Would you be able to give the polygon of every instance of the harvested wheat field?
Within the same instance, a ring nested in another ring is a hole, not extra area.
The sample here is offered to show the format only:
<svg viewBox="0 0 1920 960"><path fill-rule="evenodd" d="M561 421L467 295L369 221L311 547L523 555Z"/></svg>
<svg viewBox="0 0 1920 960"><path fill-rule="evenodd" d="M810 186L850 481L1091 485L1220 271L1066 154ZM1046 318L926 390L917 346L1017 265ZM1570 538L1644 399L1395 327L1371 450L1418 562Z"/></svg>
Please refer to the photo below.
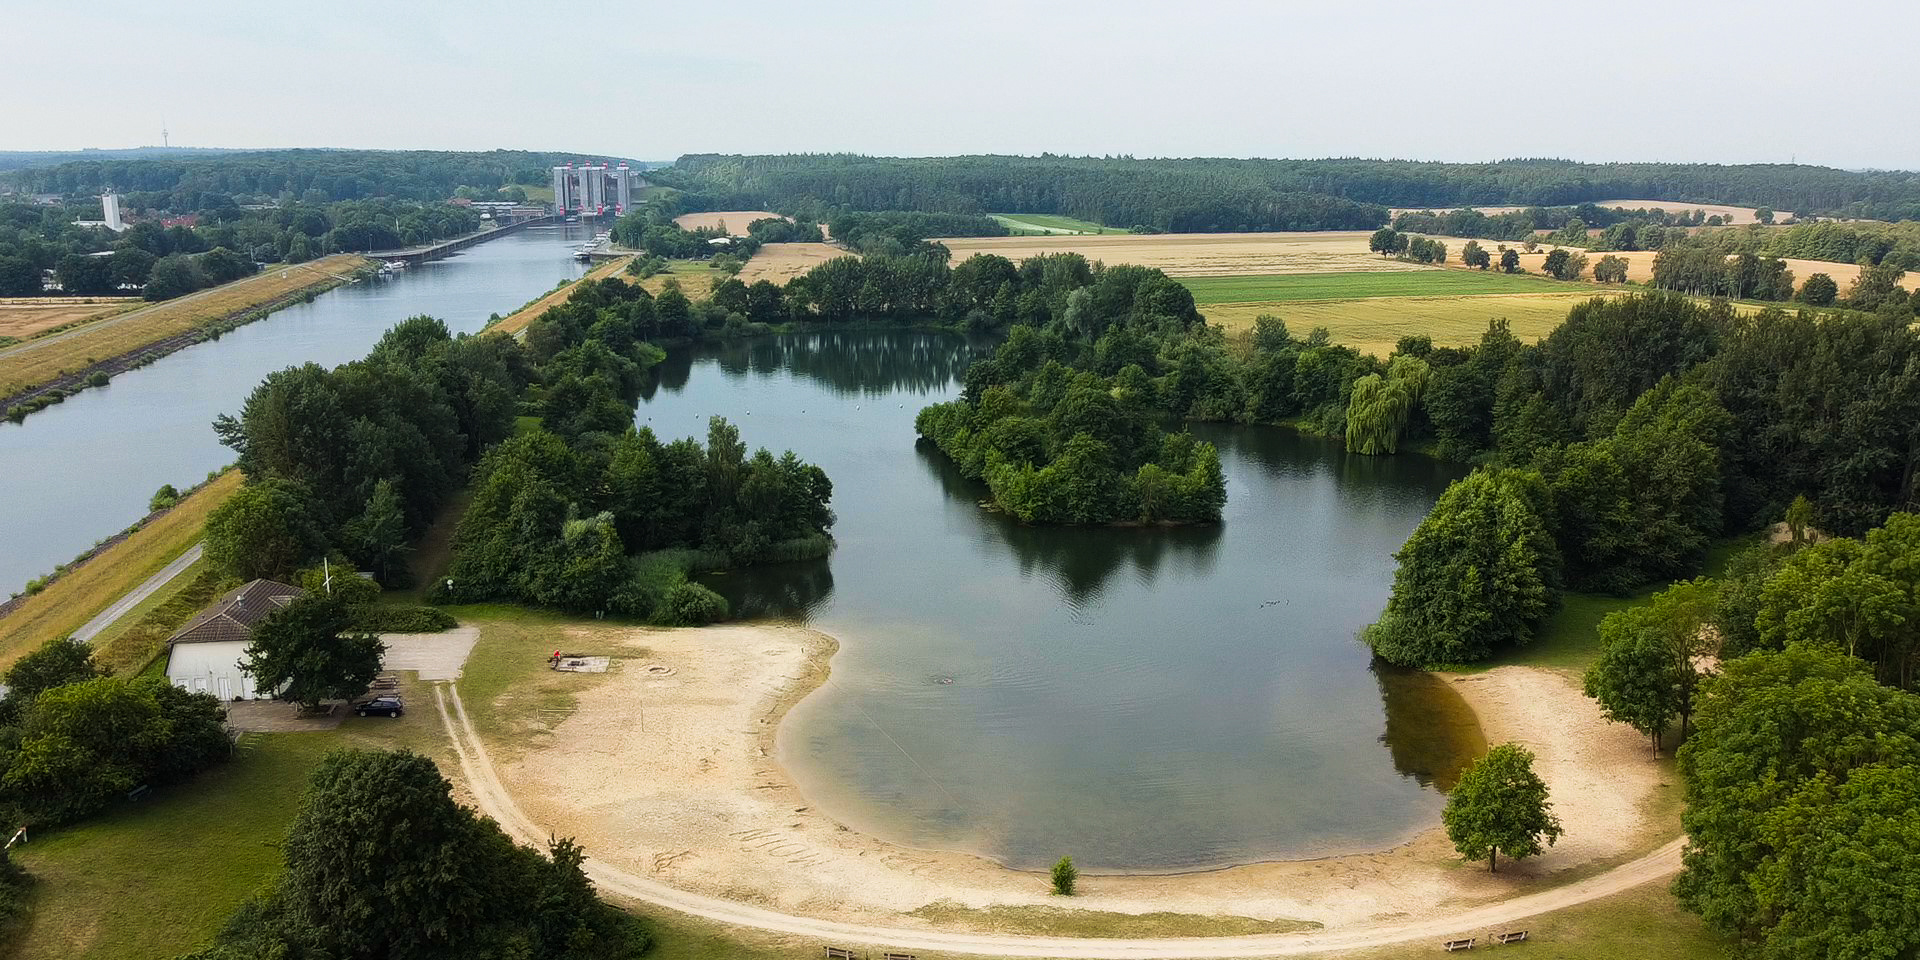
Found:
<svg viewBox="0 0 1920 960"><path fill-rule="evenodd" d="M10 298L0 302L0 337L25 339L46 331L82 321L111 315L141 306L144 302L137 298Z"/></svg>
<svg viewBox="0 0 1920 960"><path fill-rule="evenodd" d="M705 228L723 227L731 236L745 236L749 225L756 220L771 218L786 219L780 214L769 211L722 211L685 214L675 218L674 223L683 229L690 231Z"/></svg>
<svg viewBox="0 0 1920 960"><path fill-rule="evenodd" d="M1462 346L1477 343L1492 319L1505 318L1515 336L1528 343L1548 335L1563 322L1572 307L1604 291L1574 293L1481 295L1440 297L1391 297L1364 299L1214 304L1200 308L1209 322L1231 332L1250 329L1256 317L1265 314L1280 317L1296 336L1304 336L1314 327L1327 327L1333 342L1384 358L1390 354L1401 336L1428 335L1436 346Z"/></svg>
<svg viewBox="0 0 1920 960"><path fill-rule="evenodd" d="M750 284L763 279L782 285L813 268L838 257L853 255L849 251L829 243L769 243L762 246L748 261L738 276L742 282Z"/></svg>
<svg viewBox="0 0 1920 960"><path fill-rule="evenodd" d="M1073 252L1110 265L1129 264L1158 268L1174 276L1210 276L1349 272L1429 270L1425 265L1384 258L1368 250L1369 231L1327 231L1321 232L995 237L977 238L946 238L938 240L951 250L956 264L977 253L995 254L1016 261L1038 255Z"/></svg>
<svg viewBox="0 0 1920 960"><path fill-rule="evenodd" d="M299 265L270 267L253 276L96 321L74 330L43 337L0 351L0 396L11 395L53 381L61 375L81 370L98 361L121 356L274 301L335 284L348 273L368 264L360 255L342 254Z"/></svg>

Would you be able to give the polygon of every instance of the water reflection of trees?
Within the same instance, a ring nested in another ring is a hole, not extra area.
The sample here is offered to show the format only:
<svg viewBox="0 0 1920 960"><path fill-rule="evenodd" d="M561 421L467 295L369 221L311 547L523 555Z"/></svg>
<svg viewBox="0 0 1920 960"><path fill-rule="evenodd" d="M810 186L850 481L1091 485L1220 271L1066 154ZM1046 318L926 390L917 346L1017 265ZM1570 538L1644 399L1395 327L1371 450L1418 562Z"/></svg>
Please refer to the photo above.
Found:
<svg viewBox="0 0 1920 960"><path fill-rule="evenodd" d="M670 351L642 392L649 400L659 388L675 393L684 388L696 363L713 360L728 377L771 376L783 371L823 384L838 396L877 395L896 390L923 394L946 390L961 380L969 363L992 345L990 341L939 332L903 330L849 331L792 334L703 343Z"/></svg>
<svg viewBox="0 0 1920 960"><path fill-rule="evenodd" d="M1475 714L1462 697L1446 681L1429 672L1395 667L1376 660L1372 668L1380 689L1386 728L1379 739L1387 748L1397 771L1443 793L1451 789L1467 763L1485 753L1488 746Z"/></svg>
<svg viewBox="0 0 1920 960"><path fill-rule="evenodd" d="M1029 526L981 506L960 512L975 526L975 539L1003 544L1012 551L1023 575L1044 574L1059 587L1068 604L1077 608L1094 602L1119 570L1131 569L1138 578L1151 583L1165 564L1177 564L1187 576L1204 577L1210 574L1224 528L1218 524L1171 528L1140 528ZM985 485L965 478L951 460L925 440L915 443L918 457L949 499L972 505L989 498Z"/></svg>
<svg viewBox="0 0 1920 960"><path fill-rule="evenodd" d="M791 618L806 621L832 596L833 582L829 557L813 560L775 564L734 570L723 574L710 574L699 577L701 583L725 597L734 616L743 619L770 618Z"/></svg>

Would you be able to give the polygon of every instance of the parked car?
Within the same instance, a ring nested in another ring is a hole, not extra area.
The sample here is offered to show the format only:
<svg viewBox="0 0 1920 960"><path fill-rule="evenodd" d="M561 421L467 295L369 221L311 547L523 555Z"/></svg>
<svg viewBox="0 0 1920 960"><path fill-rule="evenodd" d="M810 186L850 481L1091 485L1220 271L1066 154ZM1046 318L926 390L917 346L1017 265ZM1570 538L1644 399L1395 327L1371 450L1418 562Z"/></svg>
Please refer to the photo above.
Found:
<svg viewBox="0 0 1920 960"><path fill-rule="evenodd" d="M364 717L374 715L397 718L403 715L405 711L404 703L399 696L378 696L356 705L355 712L360 716Z"/></svg>

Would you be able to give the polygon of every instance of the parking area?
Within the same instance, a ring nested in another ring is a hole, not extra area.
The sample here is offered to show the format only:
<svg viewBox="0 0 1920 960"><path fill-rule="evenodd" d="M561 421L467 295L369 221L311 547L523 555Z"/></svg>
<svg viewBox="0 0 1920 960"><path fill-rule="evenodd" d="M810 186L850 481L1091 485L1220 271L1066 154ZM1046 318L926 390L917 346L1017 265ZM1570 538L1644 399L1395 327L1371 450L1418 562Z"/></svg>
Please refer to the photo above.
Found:
<svg viewBox="0 0 1920 960"><path fill-rule="evenodd" d="M423 634L383 634L381 638L387 646L382 669L387 672L414 671L421 681L458 680L465 661L479 636L478 628L461 627L439 633Z"/></svg>

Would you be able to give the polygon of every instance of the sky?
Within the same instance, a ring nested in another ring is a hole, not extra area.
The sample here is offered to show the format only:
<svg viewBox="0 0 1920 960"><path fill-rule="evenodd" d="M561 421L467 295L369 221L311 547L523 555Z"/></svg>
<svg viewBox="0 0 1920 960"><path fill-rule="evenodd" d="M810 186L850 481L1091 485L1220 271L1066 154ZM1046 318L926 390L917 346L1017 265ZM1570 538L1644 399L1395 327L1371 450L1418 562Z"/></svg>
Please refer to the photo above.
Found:
<svg viewBox="0 0 1920 960"><path fill-rule="evenodd" d="M1920 168L1920 123L1914 122L1920 2L1868 0L1822 7L1768 0L1575 3L1532 1L1083 2L748 0L542 4L415 0L313 3L0 0L10 40L0 61L0 151L160 144L163 125L175 146L478 149L508 147L664 161L691 152L758 153L839 151L906 156L982 153L1269 157L1361 156L1464 161L1550 156L1595 161L1804 162L1843 167Z"/></svg>

